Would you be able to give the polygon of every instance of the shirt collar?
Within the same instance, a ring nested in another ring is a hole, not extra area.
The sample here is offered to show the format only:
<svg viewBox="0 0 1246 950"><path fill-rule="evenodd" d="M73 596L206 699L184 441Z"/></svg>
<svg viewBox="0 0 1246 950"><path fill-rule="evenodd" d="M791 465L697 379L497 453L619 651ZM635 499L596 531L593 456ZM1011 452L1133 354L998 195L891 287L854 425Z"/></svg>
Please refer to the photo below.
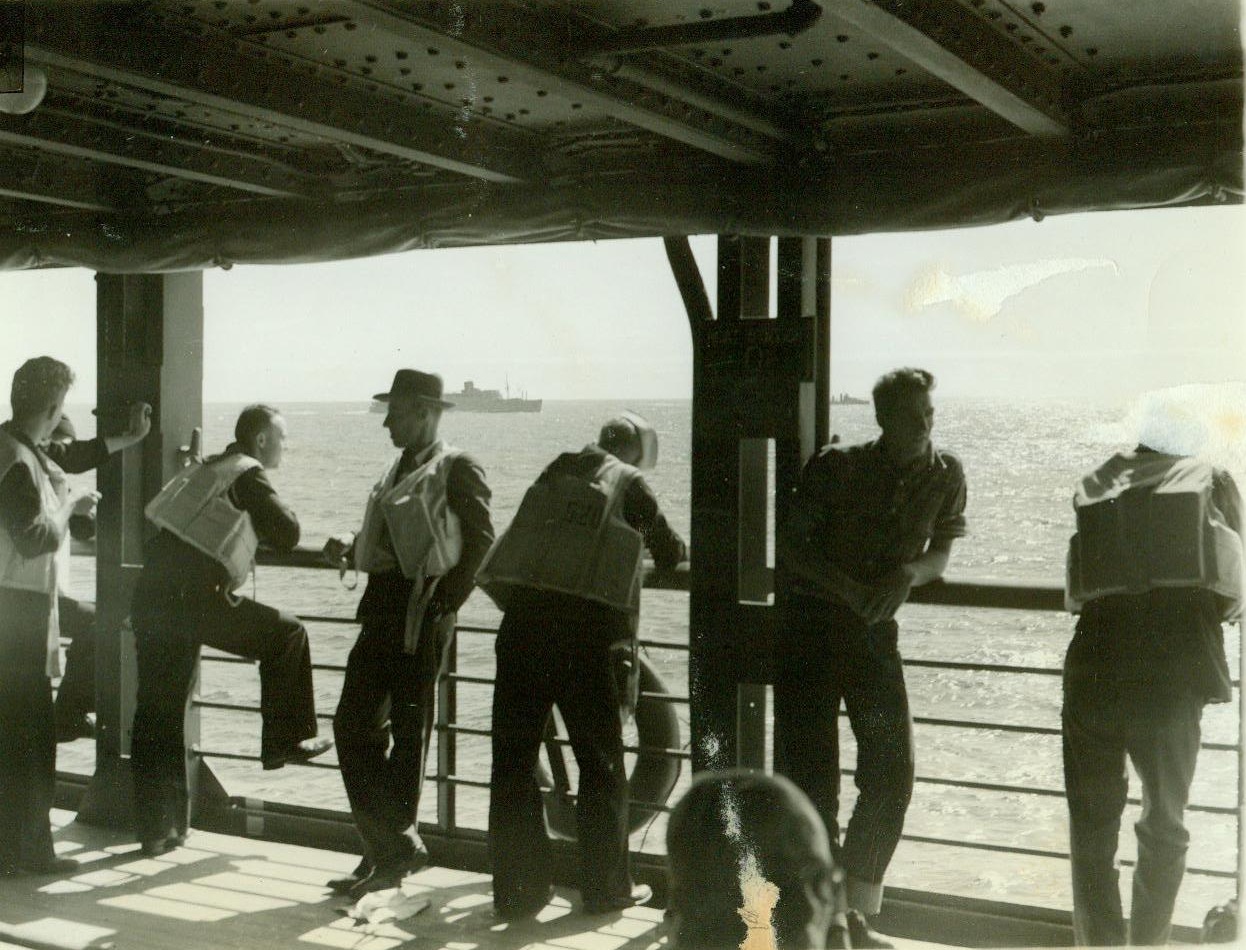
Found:
<svg viewBox="0 0 1246 950"><path fill-rule="evenodd" d="M414 469L419 467L426 463L433 455L439 444L436 440L420 450L416 450L409 448L403 450L403 458L409 468Z"/></svg>
<svg viewBox="0 0 1246 950"><path fill-rule="evenodd" d="M947 467L946 463L935 449L932 441L929 445L925 454L916 458L904 466L897 466L885 452L881 438L877 438L868 444L882 464L890 470L900 474L914 471L941 470Z"/></svg>

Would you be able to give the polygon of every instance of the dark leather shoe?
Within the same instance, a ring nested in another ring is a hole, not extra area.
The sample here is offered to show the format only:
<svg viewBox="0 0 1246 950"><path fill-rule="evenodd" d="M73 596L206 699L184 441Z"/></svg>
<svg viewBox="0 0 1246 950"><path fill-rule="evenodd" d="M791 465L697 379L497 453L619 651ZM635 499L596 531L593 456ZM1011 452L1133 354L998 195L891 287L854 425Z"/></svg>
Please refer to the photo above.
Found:
<svg viewBox="0 0 1246 950"><path fill-rule="evenodd" d="M893 944L880 935L870 926L866 917L855 909L849 909L846 914L851 945L855 950L862 948L875 948L875 950L892 950Z"/></svg>
<svg viewBox="0 0 1246 950"><path fill-rule="evenodd" d="M496 898L495 893L494 915L497 919L507 922L517 922L534 918L554 898L555 888L550 884L545 890L534 895L522 894L500 902Z"/></svg>
<svg viewBox="0 0 1246 950"><path fill-rule="evenodd" d="M342 877L329 880L325 885L335 893L344 895L348 893L372 872L372 866L366 857L363 857L352 872Z"/></svg>
<svg viewBox="0 0 1246 950"><path fill-rule="evenodd" d="M405 858L395 862L388 862L375 866L368 875L357 882L346 893L353 900L357 900L365 895L376 891L399 887L404 877L426 866L429 862L429 854L425 851L417 851Z"/></svg>
<svg viewBox="0 0 1246 950"><path fill-rule="evenodd" d="M56 724L56 741L60 743L72 741L81 738L94 738L96 733L95 720L91 714L85 713L75 717L57 717Z"/></svg>
<svg viewBox="0 0 1246 950"><path fill-rule="evenodd" d="M140 853L146 857L158 857L184 845L186 838L183 833L172 833L162 838L146 840L141 842Z"/></svg>
<svg viewBox="0 0 1246 950"><path fill-rule="evenodd" d="M591 915L598 915L616 912L635 906L645 905L653 898L653 890L647 884L635 884L628 895L621 895L603 900L584 901L584 911Z"/></svg>
<svg viewBox="0 0 1246 950"><path fill-rule="evenodd" d="M305 762L330 750L333 746L333 740L326 737L314 737L302 741L291 747L276 753L262 755L262 769L267 770L273 770L281 768L288 764Z"/></svg>
<svg viewBox="0 0 1246 950"><path fill-rule="evenodd" d="M66 858L53 857L40 862L26 863L20 863L20 870L29 874L42 875L65 874L77 871L80 866L79 862Z"/></svg>

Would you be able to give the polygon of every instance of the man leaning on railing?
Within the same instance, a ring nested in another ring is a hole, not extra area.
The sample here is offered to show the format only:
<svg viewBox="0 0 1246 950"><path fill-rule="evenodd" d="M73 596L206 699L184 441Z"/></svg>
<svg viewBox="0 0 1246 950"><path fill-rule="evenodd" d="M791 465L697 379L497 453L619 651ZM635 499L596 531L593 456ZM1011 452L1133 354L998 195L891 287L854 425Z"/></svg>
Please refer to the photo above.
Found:
<svg viewBox="0 0 1246 950"><path fill-rule="evenodd" d="M1201 743L1200 722L1204 704L1232 701L1232 683L1224 649L1222 622L1240 619L1242 603L1241 499L1229 472L1187 455L1161 449L1190 449L1188 436L1166 424L1190 414L1164 409L1176 392L1160 395L1136 449L1115 455L1081 480L1074 498L1078 530L1069 543L1067 605L1080 615L1064 663L1063 754L1069 812L1075 937L1079 946L1166 943L1190 839L1182 821ZM1115 858L1127 789L1126 756L1132 761L1142 785L1142 815L1136 826L1138 849L1127 934Z"/></svg>
<svg viewBox="0 0 1246 950"><path fill-rule="evenodd" d="M883 432L878 440L854 446L829 445L807 463L776 542L776 593L781 614L775 643L775 768L808 794L825 822L831 845L845 870L853 946L891 946L870 930L866 917L880 912L884 874L900 837L914 782L912 726L894 616L913 588L942 576L953 540L964 535L966 491L963 469L956 457L931 445L933 375L921 369L900 369L882 376L873 389L876 418ZM858 746L856 781L860 793L840 848L838 712L843 699Z"/></svg>

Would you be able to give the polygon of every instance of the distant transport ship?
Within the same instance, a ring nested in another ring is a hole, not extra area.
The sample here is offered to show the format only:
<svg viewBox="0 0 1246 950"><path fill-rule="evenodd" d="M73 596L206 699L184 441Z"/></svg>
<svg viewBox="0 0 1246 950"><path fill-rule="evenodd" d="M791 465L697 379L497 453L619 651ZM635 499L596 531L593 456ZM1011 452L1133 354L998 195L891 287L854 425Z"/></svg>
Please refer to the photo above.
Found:
<svg viewBox="0 0 1246 950"><path fill-rule="evenodd" d="M523 397L509 397L509 387L505 396L499 390L484 390L476 388L473 381L465 381L463 392L444 394L446 400L454 403L453 409L472 412L508 413L521 412L541 412L542 400ZM376 413L387 413L388 407L385 402L373 399L369 411Z"/></svg>
<svg viewBox="0 0 1246 950"><path fill-rule="evenodd" d="M868 399L864 399L851 396L845 392L837 396L833 396L830 401L832 405L868 405L870 401Z"/></svg>
<svg viewBox="0 0 1246 950"><path fill-rule="evenodd" d="M464 384L462 392L446 393L444 398L454 404L453 410L473 412L507 413L524 412L540 412L542 407L542 399L527 399L525 393L523 397L510 397L508 386L505 396L498 390L477 389L472 381L468 380Z"/></svg>

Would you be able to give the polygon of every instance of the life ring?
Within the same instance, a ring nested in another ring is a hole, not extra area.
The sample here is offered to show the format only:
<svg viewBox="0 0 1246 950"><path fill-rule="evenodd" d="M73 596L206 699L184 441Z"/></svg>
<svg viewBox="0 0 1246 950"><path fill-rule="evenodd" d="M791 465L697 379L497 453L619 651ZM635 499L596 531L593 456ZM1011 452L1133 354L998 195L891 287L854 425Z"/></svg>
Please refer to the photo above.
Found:
<svg viewBox="0 0 1246 950"><path fill-rule="evenodd" d="M644 695L669 693L664 681L643 654L640 658L639 687L641 693L634 718L641 748L629 777L629 831L635 831L646 823L668 799L679 777L682 760L652 750L680 748L680 729L674 703ZM577 837L575 806L563 755L564 746L556 743L552 717L547 725L544 744L551 766L548 770L542 762L537 762L536 775L543 797L547 830L554 838L574 841Z"/></svg>

